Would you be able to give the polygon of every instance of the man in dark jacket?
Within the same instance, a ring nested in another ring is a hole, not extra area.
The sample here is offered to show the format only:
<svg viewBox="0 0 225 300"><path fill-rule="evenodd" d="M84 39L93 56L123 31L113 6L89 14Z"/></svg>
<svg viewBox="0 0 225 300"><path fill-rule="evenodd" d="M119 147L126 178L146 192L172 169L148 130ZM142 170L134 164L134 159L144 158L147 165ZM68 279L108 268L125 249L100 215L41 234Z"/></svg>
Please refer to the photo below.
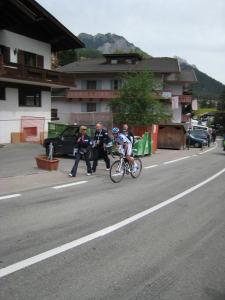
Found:
<svg viewBox="0 0 225 300"><path fill-rule="evenodd" d="M106 170L109 170L110 168L110 160L108 156L106 148L108 143L111 141L110 137L108 136L108 132L104 129L102 123L101 124L100 122L96 124L96 129L93 141L93 163L92 172L95 172L98 163L98 159L101 157L103 158L106 164Z"/></svg>
<svg viewBox="0 0 225 300"><path fill-rule="evenodd" d="M89 153L91 145L91 141L90 137L86 134L87 127L85 126L81 126L80 128L81 132L78 137L77 142L77 148L74 150L76 151L75 156L75 160L74 165L69 175L69 176L74 177L76 177L77 169L78 165L82 155L84 155L85 163L86 161L87 171L87 175L91 175L92 173L91 166L89 158Z"/></svg>
<svg viewBox="0 0 225 300"><path fill-rule="evenodd" d="M133 147L135 141L133 133L130 131L129 130L128 126L129 125L125 124L123 126L123 133L131 142Z"/></svg>

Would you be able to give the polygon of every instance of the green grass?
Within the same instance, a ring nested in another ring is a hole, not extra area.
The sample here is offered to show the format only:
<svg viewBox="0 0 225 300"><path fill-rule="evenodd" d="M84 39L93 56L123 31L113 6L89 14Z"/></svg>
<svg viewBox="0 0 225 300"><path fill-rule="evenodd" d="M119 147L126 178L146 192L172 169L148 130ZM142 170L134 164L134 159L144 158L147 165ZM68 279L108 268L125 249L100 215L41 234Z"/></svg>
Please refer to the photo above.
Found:
<svg viewBox="0 0 225 300"><path fill-rule="evenodd" d="M210 112L215 112L219 111L215 108L201 108L194 112L196 114L194 115L200 116Z"/></svg>

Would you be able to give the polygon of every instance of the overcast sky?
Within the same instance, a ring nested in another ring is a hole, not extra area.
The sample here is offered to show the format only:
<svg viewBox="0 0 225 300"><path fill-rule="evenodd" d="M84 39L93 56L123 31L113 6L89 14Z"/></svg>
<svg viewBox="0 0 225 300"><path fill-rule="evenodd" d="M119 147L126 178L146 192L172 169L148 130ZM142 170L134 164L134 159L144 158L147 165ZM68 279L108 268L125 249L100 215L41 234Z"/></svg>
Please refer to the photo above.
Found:
<svg viewBox="0 0 225 300"><path fill-rule="evenodd" d="M121 35L136 46L153 56L178 56L187 60L190 64L194 64L202 71L219 81L225 84L225 0L117 0L38 0L39 3L76 35L82 32L92 34L103 33L113 33Z"/></svg>

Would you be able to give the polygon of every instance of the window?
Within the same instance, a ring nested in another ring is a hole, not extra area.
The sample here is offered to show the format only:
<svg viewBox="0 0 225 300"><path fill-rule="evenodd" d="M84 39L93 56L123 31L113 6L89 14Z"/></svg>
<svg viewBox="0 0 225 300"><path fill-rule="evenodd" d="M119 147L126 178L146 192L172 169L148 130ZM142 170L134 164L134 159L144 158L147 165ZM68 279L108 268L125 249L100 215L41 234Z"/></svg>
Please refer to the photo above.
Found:
<svg viewBox="0 0 225 300"><path fill-rule="evenodd" d="M118 64L118 60L116 59L111 59L111 64Z"/></svg>
<svg viewBox="0 0 225 300"><path fill-rule="evenodd" d="M51 109L51 120L59 120L58 113L58 109L53 109L55 108Z"/></svg>
<svg viewBox="0 0 225 300"><path fill-rule="evenodd" d="M132 59L126 59L126 63L128 64L132 64L133 63Z"/></svg>
<svg viewBox="0 0 225 300"><path fill-rule="evenodd" d="M5 87L0 87L0 100L6 100L5 95Z"/></svg>
<svg viewBox="0 0 225 300"><path fill-rule="evenodd" d="M121 88L121 80L113 80L112 83L112 88L113 90L117 90Z"/></svg>
<svg viewBox="0 0 225 300"><path fill-rule="evenodd" d="M90 102L92 103L87 103L87 112L96 112L96 103L94 103Z"/></svg>
<svg viewBox="0 0 225 300"><path fill-rule="evenodd" d="M75 136L79 133L79 127L70 127L66 128L62 133L63 138L64 137L68 137Z"/></svg>
<svg viewBox="0 0 225 300"><path fill-rule="evenodd" d="M0 55L3 55L4 53L4 46L0 45Z"/></svg>
<svg viewBox="0 0 225 300"><path fill-rule="evenodd" d="M19 106L36 107L41 107L41 92L40 90L30 89L19 89Z"/></svg>
<svg viewBox="0 0 225 300"><path fill-rule="evenodd" d="M97 86L97 82L94 80L87 80L87 89L90 90L96 90Z"/></svg>
<svg viewBox="0 0 225 300"><path fill-rule="evenodd" d="M36 67L37 65L37 55L32 53L26 52L24 50L24 64L27 66Z"/></svg>

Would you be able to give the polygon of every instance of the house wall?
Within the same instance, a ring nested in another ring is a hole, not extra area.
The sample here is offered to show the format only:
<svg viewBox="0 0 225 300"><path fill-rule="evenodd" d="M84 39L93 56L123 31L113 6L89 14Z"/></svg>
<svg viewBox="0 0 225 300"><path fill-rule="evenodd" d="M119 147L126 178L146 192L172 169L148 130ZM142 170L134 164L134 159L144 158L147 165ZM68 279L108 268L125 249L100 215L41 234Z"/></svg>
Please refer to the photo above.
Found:
<svg viewBox="0 0 225 300"><path fill-rule="evenodd" d="M26 119L22 125L26 127L27 122L27 127L33 126L32 127L38 126L42 128L42 132L47 132L48 128L48 123L51 119L51 95L50 91L41 91L41 97L42 107L20 107L18 101L18 88L6 88L6 100L0 100L0 143L11 143L11 133L14 132L18 133L21 132L22 124L22 120L24 116ZM40 130L38 130L37 140L40 140ZM32 120L32 116L33 118L38 117L42 119L38 121L37 119ZM39 122L39 125L35 125L35 122Z"/></svg>
<svg viewBox="0 0 225 300"><path fill-rule="evenodd" d="M58 100L52 99L51 107L58 110L58 115L60 124L61 123L70 123L71 112L72 113L80 113L81 111L81 103L76 101L69 102L62 99L63 100Z"/></svg>
<svg viewBox="0 0 225 300"><path fill-rule="evenodd" d="M74 100L70 102L66 101L63 99L52 99L52 108L57 109L58 111L59 122L62 123L69 123L70 125L71 119L71 114L75 114L77 113L79 114L86 113L86 103L90 102L87 100L88 101L83 100L82 102ZM101 101L96 101L97 104L97 112L95 113L110 112L110 108L108 106L108 102ZM96 102L95 101L91 101L94 102Z"/></svg>
<svg viewBox="0 0 225 300"><path fill-rule="evenodd" d="M97 89L104 90L111 90L111 79L97 78L93 79L90 80L96 80L98 82L97 85ZM79 90L86 89L86 85L85 82L89 79L85 79L81 80L76 79L76 87L72 88L73 89Z"/></svg>
<svg viewBox="0 0 225 300"><path fill-rule="evenodd" d="M163 79L161 75L157 75L156 78L157 83L155 89L156 87L156 90L170 91L174 97L175 94L176 96L183 95L183 84L181 83L164 83L163 85ZM171 111L171 108L172 110L172 116L171 121L174 123L180 123L181 121L181 113L182 111L180 103L178 109L172 109L171 103L171 101L168 105L164 103L165 109L166 110ZM91 80L96 80L101 83L97 85L98 89L107 90L111 90L111 80L114 78L109 78L103 79L105 78L94 78ZM103 100L99 105L98 103L98 112L110 112L110 109L108 105L108 101ZM89 80L87 79L83 79L81 80L76 80L76 87L73 89L82 90L86 90L86 80ZM73 110L74 114L76 112L85 112L85 102L89 102L84 99L82 99L82 101L77 102L77 106L76 110L77 111ZM63 111L63 107L67 104L64 102L65 103L61 103L60 107L58 109L59 112ZM60 119L64 120L66 118L62 116L61 115ZM68 112L72 111L69 107ZM95 100L92 101L95 102Z"/></svg>
<svg viewBox="0 0 225 300"><path fill-rule="evenodd" d="M21 49L21 50L33 53L44 56L44 68L47 69L51 69L51 45L47 43L29 38L25 36L14 33L7 30L0 30L0 45L3 45L7 47L10 47L10 61L14 63L18 63L18 57L17 52L15 55L13 50L17 49Z"/></svg>
<svg viewBox="0 0 225 300"><path fill-rule="evenodd" d="M172 110L173 115L172 116L172 122L175 123L181 123L182 107L180 103L179 106L179 107L175 109Z"/></svg>
<svg viewBox="0 0 225 300"><path fill-rule="evenodd" d="M164 88L165 91L169 91L173 93L171 94L174 95L178 96L183 94L183 88L182 84L165 83Z"/></svg>

